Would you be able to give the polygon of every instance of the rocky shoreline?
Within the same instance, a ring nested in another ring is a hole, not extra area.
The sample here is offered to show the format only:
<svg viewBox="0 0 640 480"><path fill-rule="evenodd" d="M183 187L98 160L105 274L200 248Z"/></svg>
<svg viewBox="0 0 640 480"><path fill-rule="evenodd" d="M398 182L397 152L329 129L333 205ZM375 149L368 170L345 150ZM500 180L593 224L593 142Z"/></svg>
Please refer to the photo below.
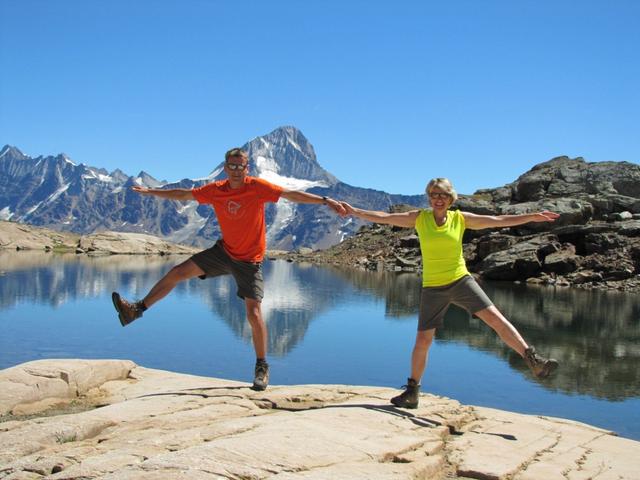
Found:
<svg viewBox="0 0 640 480"><path fill-rule="evenodd" d="M151 235L135 233L115 232L100 232L87 235L80 235L68 232L57 231L46 228L0 220L0 250L38 250L50 252L74 252L78 254L101 255L133 254L142 255L193 254L200 249L172 243Z"/></svg>
<svg viewBox="0 0 640 480"><path fill-rule="evenodd" d="M595 221L582 225L560 226L541 233L532 233L523 229L510 228L492 232L482 231L466 231L464 243L464 254L469 270L483 279L521 282L562 287L575 287L585 289L617 290L631 293L640 292L640 220L633 220L611 222ZM271 258L282 258L291 261L354 267L373 271L422 272L421 258L418 238L414 230L375 224L362 227L354 236L327 250L317 251L302 248L295 252L271 252ZM406 209L411 207L400 206L395 209Z"/></svg>
<svg viewBox="0 0 640 480"><path fill-rule="evenodd" d="M270 386L266 392L253 392L246 383L147 369L125 360L38 360L0 371L0 479L99 479L110 480L255 478L260 479L364 479L466 478L531 480L545 478L573 478L633 479L640 470L640 443L586 424L551 417L524 415L481 407L462 405L455 400L423 393L419 410L406 410L393 407L387 401L396 391L387 388L340 385L308 385Z"/></svg>
<svg viewBox="0 0 640 480"><path fill-rule="evenodd" d="M487 215L518 214L546 210L553 211L561 215L556 222L530 224L498 230L466 231L463 240L465 258L470 272L488 280L499 280L577 288L640 292L640 165L623 162L605 162L589 163L580 158L558 157L535 166L512 183L496 188L479 190L472 195L460 195L453 207L473 213ZM369 224L362 227L356 235L322 252L299 248L297 252L279 255L290 260L350 266L379 271L422 271L418 239L414 230ZM406 205L395 205L389 211L404 211L419 207ZM365 208L370 206L354 205Z"/></svg>

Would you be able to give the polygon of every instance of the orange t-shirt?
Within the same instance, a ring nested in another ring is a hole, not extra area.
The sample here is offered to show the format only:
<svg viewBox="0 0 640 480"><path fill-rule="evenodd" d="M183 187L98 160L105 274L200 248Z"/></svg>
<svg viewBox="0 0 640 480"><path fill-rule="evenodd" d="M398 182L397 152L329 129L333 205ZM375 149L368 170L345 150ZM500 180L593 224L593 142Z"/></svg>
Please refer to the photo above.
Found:
<svg viewBox="0 0 640 480"><path fill-rule="evenodd" d="M211 204L215 211L222 234L223 245L228 254L235 259L250 262L257 262L262 261L266 248L266 227L264 206L265 202L277 202L284 189L265 180L259 178L247 176L243 186L237 189L230 188L228 180L217 181L192 190L193 197L201 204Z"/></svg>

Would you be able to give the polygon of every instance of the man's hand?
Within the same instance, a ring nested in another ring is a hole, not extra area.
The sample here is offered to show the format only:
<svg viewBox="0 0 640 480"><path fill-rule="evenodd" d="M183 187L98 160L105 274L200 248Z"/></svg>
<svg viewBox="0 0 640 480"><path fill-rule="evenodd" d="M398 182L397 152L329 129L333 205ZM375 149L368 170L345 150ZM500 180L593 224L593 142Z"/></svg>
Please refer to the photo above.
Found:
<svg viewBox="0 0 640 480"><path fill-rule="evenodd" d="M340 203L346 213L346 215L355 215L355 209L348 203L344 201L341 201Z"/></svg>
<svg viewBox="0 0 640 480"><path fill-rule="evenodd" d="M147 195L151 194L150 190L149 188L137 185L135 185L130 188L134 191L141 194Z"/></svg>
<svg viewBox="0 0 640 480"><path fill-rule="evenodd" d="M343 202L339 202L333 199L327 197L326 201L326 205L330 207L334 212L341 216L343 216L347 215L347 211L343 205Z"/></svg>

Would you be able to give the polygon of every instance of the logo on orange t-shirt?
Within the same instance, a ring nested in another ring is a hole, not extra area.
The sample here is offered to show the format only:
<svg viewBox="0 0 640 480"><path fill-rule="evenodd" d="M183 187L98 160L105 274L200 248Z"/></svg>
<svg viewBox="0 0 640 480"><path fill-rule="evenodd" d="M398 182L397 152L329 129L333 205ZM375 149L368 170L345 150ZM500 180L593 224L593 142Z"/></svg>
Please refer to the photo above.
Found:
<svg viewBox="0 0 640 480"><path fill-rule="evenodd" d="M242 208L241 210L242 204L232 200L229 200L226 205L226 210L230 217L240 218L244 215L244 211Z"/></svg>

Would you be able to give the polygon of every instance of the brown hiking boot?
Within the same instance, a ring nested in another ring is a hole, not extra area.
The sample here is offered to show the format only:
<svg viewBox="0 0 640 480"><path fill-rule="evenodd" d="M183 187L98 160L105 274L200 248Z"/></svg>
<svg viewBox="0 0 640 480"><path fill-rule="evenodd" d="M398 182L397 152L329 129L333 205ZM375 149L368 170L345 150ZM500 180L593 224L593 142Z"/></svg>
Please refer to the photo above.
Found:
<svg viewBox="0 0 640 480"><path fill-rule="evenodd" d="M255 367L255 376L252 389L259 391L262 391L266 389L268 384L269 378L269 367L268 363L264 360L257 360Z"/></svg>
<svg viewBox="0 0 640 480"><path fill-rule="evenodd" d="M548 359L537 354L534 347L530 347L525 350L524 361L537 378L546 378L557 368L559 364L557 360L553 359Z"/></svg>
<svg viewBox="0 0 640 480"><path fill-rule="evenodd" d="M403 408L414 409L418 407L419 399L419 393L420 385L413 378L409 378L407 383L408 384L402 387L406 390L401 394L395 397L390 400L392 404L398 407Z"/></svg>
<svg viewBox="0 0 640 480"><path fill-rule="evenodd" d="M118 313L118 315L120 322L123 327L134 321L136 319L142 317L144 311L141 302L131 303L121 298L117 292L112 292L112 300L115 308Z"/></svg>

